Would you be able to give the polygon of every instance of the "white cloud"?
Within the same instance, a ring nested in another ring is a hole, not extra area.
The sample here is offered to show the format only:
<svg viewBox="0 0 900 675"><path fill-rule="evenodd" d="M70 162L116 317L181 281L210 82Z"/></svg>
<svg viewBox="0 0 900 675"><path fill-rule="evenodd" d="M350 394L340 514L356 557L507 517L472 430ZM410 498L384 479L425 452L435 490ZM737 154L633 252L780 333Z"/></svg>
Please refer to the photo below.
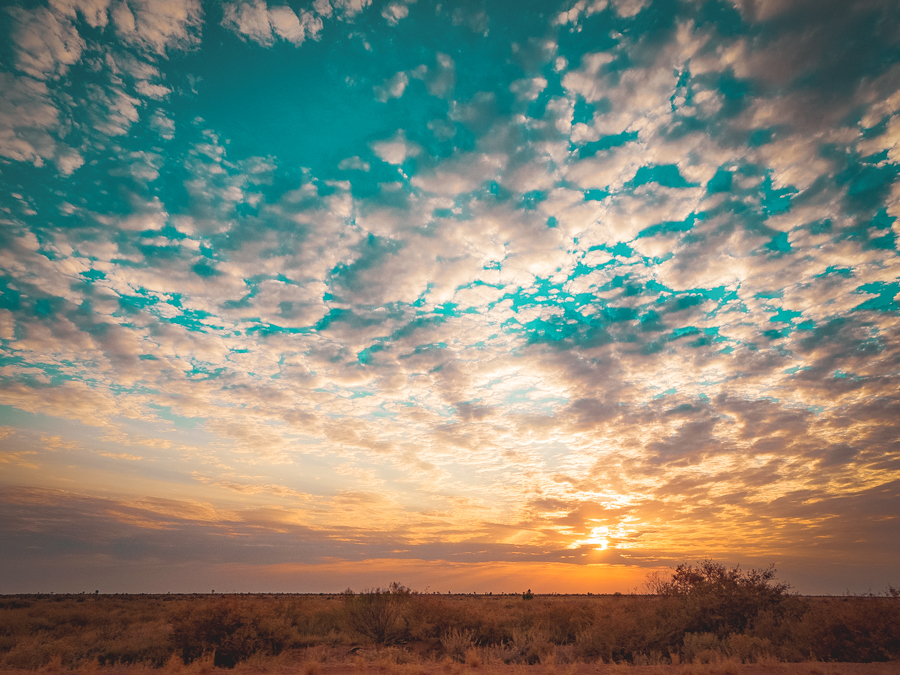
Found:
<svg viewBox="0 0 900 675"><path fill-rule="evenodd" d="M113 9L113 17L119 36L126 41L141 47L160 56L164 56L169 49L187 49L199 43L199 35L203 13L203 8L198 0L121 0Z"/></svg>
<svg viewBox="0 0 900 675"><path fill-rule="evenodd" d="M452 196L472 191L478 187L486 181L498 178L504 163L504 158L497 155L489 155L481 153L464 153L450 160L446 160L434 169L415 176L411 179L412 185L434 194Z"/></svg>
<svg viewBox="0 0 900 675"><path fill-rule="evenodd" d="M409 82L409 78L406 72L400 71L387 80L381 85L375 87L375 93L377 98L382 101L386 101L392 98L400 98L403 94Z"/></svg>
<svg viewBox="0 0 900 675"><path fill-rule="evenodd" d="M57 167L60 173L67 176L71 174L84 164L84 158L78 153L73 151L59 156L56 160Z"/></svg>
<svg viewBox="0 0 900 675"><path fill-rule="evenodd" d="M604 10L608 5L608 0L592 0L590 3L585 0L579 0L570 9L560 12L553 22L558 25L562 25L578 23L582 16L587 17Z"/></svg>
<svg viewBox="0 0 900 675"><path fill-rule="evenodd" d="M81 14L86 22L93 28L104 28L108 22L108 8L111 0L50 0L50 6L56 11L70 18L75 18L76 12Z"/></svg>
<svg viewBox="0 0 900 675"><path fill-rule="evenodd" d="M321 20L308 12L302 12L299 17L289 7L281 6L269 9L269 20L274 30L279 36L295 45L300 45L308 36L313 39L317 38L322 26Z"/></svg>
<svg viewBox="0 0 900 675"><path fill-rule="evenodd" d="M371 4L371 0L331 0L331 5L341 16L344 20L352 20L358 14Z"/></svg>
<svg viewBox="0 0 900 675"><path fill-rule="evenodd" d="M384 161L390 164L399 165L403 163L407 158L416 156L421 152L421 148L417 144L406 139L405 133L401 128L392 138L382 141L375 142L371 144L373 151Z"/></svg>
<svg viewBox="0 0 900 675"><path fill-rule="evenodd" d="M439 97L448 97L452 92L456 83L455 61L448 55L440 52L436 54L437 68L430 68L424 63L408 73L410 77L422 80L431 95Z"/></svg>
<svg viewBox="0 0 900 675"><path fill-rule="evenodd" d="M25 161L41 164L43 160L51 158L56 150L56 142L50 133L58 125L58 111L49 98L46 83L27 77L18 78L8 73L0 73L0 89L4 92L0 100L0 155L16 161Z"/></svg>
<svg viewBox="0 0 900 675"><path fill-rule="evenodd" d="M611 62L614 58L613 54L606 52L599 52L586 55L582 57L582 68L569 71L563 78L562 83L565 88L575 93L580 94L589 102L596 101L605 95L607 88L603 87L598 77L598 73L601 67Z"/></svg>
<svg viewBox="0 0 900 675"><path fill-rule="evenodd" d="M223 25L241 35L266 46L273 44L272 28L269 19L269 13L266 3L262 0L257 0L252 3L226 4L224 10Z"/></svg>
<svg viewBox="0 0 900 675"><path fill-rule="evenodd" d="M151 98L159 100L164 98L170 94L172 89L163 85L149 83L145 80L140 80L135 85L136 92L148 98Z"/></svg>
<svg viewBox="0 0 900 675"><path fill-rule="evenodd" d="M137 108L143 103L138 99L125 93L122 89L114 88L104 89L97 85L89 85L88 90L88 99L92 105L92 112L95 118L95 128L102 133L109 136L124 135L128 132L132 124L138 121L140 116Z"/></svg>
<svg viewBox="0 0 900 675"><path fill-rule="evenodd" d="M15 48L17 68L35 78L42 79L63 75L69 67L80 59L85 43L70 20L64 16L59 16L46 7L38 7L31 12L15 6L7 10L15 20L17 25L13 37Z"/></svg>
<svg viewBox="0 0 900 675"><path fill-rule="evenodd" d="M510 86L510 91L516 94L520 101L534 101L547 86L547 80L542 77L535 77L533 78L526 78L514 81Z"/></svg>
<svg viewBox="0 0 900 675"><path fill-rule="evenodd" d="M612 3L616 11L620 16L628 18L636 15L645 8L650 0L611 0Z"/></svg>
<svg viewBox="0 0 900 675"><path fill-rule="evenodd" d="M150 120L151 125L161 137L167 140L174 138L175 125L173 120L168 117L161 111L157 110L153 115Z"/></svg>
<svg viewBox="0 0 900 675"><path fill-rule="evenodd" d="M389 25L398 25L399 21L407 17L409 13L409 8L406 3L398 2L394 2L385 6L382 10L382 16L385 18Z"/></svg>
<svg viewBox="0 0 900 675"><path fill-rule="evenodd" d="M266 46L274 44L275 36L299 46L307 39L317 39L323 27L322 18L310 12L301 9L299 16L287 6L283 5L269 8L264 0L257 0L253 2L225 3L222 25L245 38Z"/></svg>
<svg viewBox="0 0 900 675"><path fill-rule="evenodd" d="M342 170L350 170L369 171L370 167L369 163L357 156L353 156L344 159L339 163L338 168Z"/></svg>
<svg viewBox="0 0 900 675"><path fill-rule="evenodd" d="M330 18L333 13L333 9L330 0L314 0L313 7L316 13L324 18Z"/></svg>

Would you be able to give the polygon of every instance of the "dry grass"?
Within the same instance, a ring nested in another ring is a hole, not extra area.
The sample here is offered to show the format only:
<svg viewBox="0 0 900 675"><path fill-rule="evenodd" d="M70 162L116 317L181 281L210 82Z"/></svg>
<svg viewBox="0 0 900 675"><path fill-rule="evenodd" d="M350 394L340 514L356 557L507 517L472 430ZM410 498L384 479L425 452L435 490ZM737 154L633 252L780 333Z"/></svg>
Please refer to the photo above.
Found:
<svg viewBox="0 0 900 675"><path fill-rule="evenodd" d="M459 596L411 595L404 599L380 645L364 634L355 623L347 598L337 595L157 595L127 596L0 596L0 670L11 672L133 672L210 673L231 665L235 673L283 672L304 675L346 675L372 673L391 675L460 675L528 672L537 675L605 675L619 672L688 675L853 675L857 673L900 673L900 599L867 597L827 598L788 598L785 605L758 613L743 632L687 632L684 622L696 611L678 599L643 596L538 596L525 602L521 596ZM828 662L873 662L886 662L861 672Z"/></svg>
<svg viewBox="0 0 900 675"><path fill-rule="evenodd" d="M897 662L864 664L850 663L781 663L774 665L728 663L697 665L660 665L592 664L576 663L563 667L548 665L525 666L504 664L480 665L474 668L454 661L428 661L418 664L389 664L364 662L320 665L316 675L476 675L581 675L898 675L900 666ZM57 663L51 663L37 672L59 673L101 672L105 675L155 675L162 672L184 675L306 675L306 663L242 663L231 670L216 668L209 659L197 661L188 666L181 664L166 665L161 669L153 669L144 665L112 665L97 671L69 670ZM0 670L4 673L18 673L22 675L36 671Z"/></svg>

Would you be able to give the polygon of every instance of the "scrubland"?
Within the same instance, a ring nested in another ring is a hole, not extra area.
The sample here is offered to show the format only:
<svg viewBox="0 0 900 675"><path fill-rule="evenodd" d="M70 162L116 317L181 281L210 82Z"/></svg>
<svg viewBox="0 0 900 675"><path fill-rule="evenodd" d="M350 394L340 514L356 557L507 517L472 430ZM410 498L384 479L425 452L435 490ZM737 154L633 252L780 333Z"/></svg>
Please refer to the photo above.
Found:
<svg viewBox="0 0 900 675"><path fill-rule="evenodd" d="M891 596L800 597L768 579L746 584L740 571L731 583L696 581L675 589L673 579L650 580L655 594L599 596L448 595L416 594L396 584L385 590L329 595L40 595L0 596L0 670L124 669L206 672L215 668L237 668L237 672L285 671L313 675L340 675L371 670L401 675L454 675L474 669L509 672L514 670L559 675L617 672L669 672L687 675L747 675L758 672L821 675L900 672L900 598ZM848 670L847 662L874 664L866 670Z"/></svg>

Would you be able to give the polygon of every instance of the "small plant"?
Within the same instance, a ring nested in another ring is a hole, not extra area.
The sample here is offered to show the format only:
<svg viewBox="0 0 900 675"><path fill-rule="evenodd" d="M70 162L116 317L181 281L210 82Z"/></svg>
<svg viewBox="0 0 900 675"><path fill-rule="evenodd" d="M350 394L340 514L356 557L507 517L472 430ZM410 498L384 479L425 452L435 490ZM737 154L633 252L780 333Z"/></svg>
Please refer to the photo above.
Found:
<svg viewBox="0 0 900 675"><path fill-rule="evenodd" d="M531 600L535 597L531 589L526 590L522 595L523 600Z"/></svg>

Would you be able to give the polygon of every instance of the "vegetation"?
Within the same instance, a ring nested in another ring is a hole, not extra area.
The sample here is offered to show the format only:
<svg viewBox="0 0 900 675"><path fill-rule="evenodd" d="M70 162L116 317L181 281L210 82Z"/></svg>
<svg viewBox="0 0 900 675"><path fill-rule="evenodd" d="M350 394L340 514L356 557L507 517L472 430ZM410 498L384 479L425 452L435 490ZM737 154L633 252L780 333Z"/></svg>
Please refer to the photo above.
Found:
<svg viewBox="0 0 900 675"><path fill-rule="evenodd" d="M705 561L678 566L670 575L649 577L645 594L604 596L515 595L455 596L416 593L396 583L386 588L332 595L41 595L0 597L0 669L38 669L54 663L64 666L135 664L159 667L200 662L231 668L240 662L284 659L345 661L376 653L402 663L441 658L468 664L609 662L639 664L793 661L811 660L868 662L900 659L900 599L892 587L882 596L806 598L790 594L788 585L776 580L774 569L744 571Z"/></svg>
<svg viewBox="0 0 900 675"><path fill-rule="evenodd" d="M386 589L377 588L373 590L367 590L360 594L355 594L349 589L344 592L344 607L347 624L351 630L374 642L383 644L396 642L409 633L409 613L404 611L412 592L395 581Z"/></svg>

